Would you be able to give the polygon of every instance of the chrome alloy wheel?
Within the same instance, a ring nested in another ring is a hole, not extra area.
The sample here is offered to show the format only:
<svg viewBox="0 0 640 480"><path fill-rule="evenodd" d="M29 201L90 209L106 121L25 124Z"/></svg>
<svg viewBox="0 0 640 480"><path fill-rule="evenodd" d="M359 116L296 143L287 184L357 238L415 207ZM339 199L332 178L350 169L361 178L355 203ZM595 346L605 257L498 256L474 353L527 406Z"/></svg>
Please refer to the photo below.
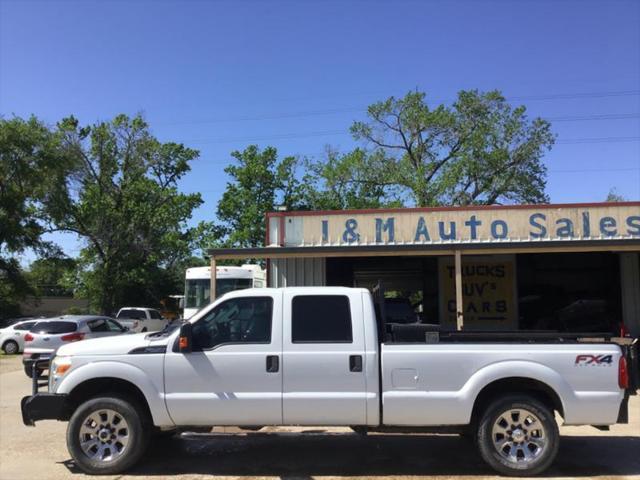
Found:
<svg viewBox="0 0 640 480"><path fill-rule="evenodd" d="M108 409L101 409L90 413L84 420L80 429L79 434L80 447L85 455L93 460L104 462L110 462L119 458L125 451L128 445L130 432L129 427L125 419L118 412Z"/></svg>
<svg viewBox="0 0 640 480"><path fill-rule="evenodd" d="M546 439L544 427L538 417L526 409L509 409L498 416L494 423L492 430L492 438L494 447L501 457L511 464L523 466L537 459L544 451L546 447Z"/></svg>

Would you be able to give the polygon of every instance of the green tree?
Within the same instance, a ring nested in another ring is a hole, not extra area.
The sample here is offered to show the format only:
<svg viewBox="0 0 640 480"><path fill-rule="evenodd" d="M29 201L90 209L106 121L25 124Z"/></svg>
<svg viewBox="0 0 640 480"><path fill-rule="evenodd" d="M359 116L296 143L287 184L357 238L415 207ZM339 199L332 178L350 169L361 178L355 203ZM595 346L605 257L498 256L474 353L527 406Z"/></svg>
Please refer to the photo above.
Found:
<svg viewBox="0 0 640 480"><path fill-rule="evenodd" d="M519 202L536 203L549 201L545 193L546 169L541 160L544 152L550 149L555 139L548 122L539 118L528 119L525 106L512 107L498 91L483 92L461 91L452 106L439 105L433 109L428 106L424 92L410 92L402 99L391 98L368 107L368 121L353 123L351 133L378 157L375 164L384 172L382 186L396 186L402 191L403 201L421 206L514 203Z"/></svg>
<svg viewBox="0 0 640 480"><path fill-rule="evenodd" d="M56 255L37 259L31 263L26 274L27 279L39 295L68 295L73 293L74 278L77 266L76 260L62 255Z"/></svg>
<svg viewBox="0 0 640 480"><path fill-rule="evenodd" d="M17 118L0 119L0 317L18 313L18 301L33 292L16 257L29 249L39 255L53 254L57 249L55 245L43 239L43 235L48 229L47 216L44 212L44 207L57 193L70 167L66 158L60 154L57 140L48 127L34 117L25 120Z"/></svg>
<svg viewBox="0 0 640 480"><path fill-rule="evenodd" d="M615 187L610 189L607 196L605 200L607 202L624 202L628 200L623 196L624 195L619 194L616 188Z"/></svg>
<svg viewBox="0 0 640 480"><path fill-rule="evenodd" d="M369 154L362 149L358 148L343 155L332 149L327 150L325 160L307 161L307 168L302 185L303 203L313 210L331 210L377 208L395 206L401 206L397 186L391 179L394 173L388 170L391 164L387 161L383 152L375 151Z"/></svg>
<svg viewBox="0 0 640 480"><path fill-rule="evenodd" d="M200 228L190 228L186 225L194 209L202 203L200 194L183 194L178 192L178 182L190 169L189 163L198 157L198 152L177 143L162 143L152 136L145 121L140 117L131 118L121 114L113 120L82 128L74 117L63 120L56 128L63 154L72 160L75 167L64 183L65 189L49 204L48 212L58 230L76 233L86 244L79 255L78 292L91 300L93 308L107 315L124 304L156 303L167 294L174 293L177 287L174 266L190 254Z"/></svg>
<svg viewBox="0 0 640 480"><path fill-rule="evenodd" d="M254 144L241 151L235 151L230 154L236 162L226 167L225 171L230 178L217 208L217 218L221 222L212 233L213 243L222 246L251 247L263 245L266 233L265 214L279 206L289 209L298 208L303 203L301 185L296 175L298 160L294 157L286 157L279 161L277 157L277 150L271 146L261 150Z"/></svg>

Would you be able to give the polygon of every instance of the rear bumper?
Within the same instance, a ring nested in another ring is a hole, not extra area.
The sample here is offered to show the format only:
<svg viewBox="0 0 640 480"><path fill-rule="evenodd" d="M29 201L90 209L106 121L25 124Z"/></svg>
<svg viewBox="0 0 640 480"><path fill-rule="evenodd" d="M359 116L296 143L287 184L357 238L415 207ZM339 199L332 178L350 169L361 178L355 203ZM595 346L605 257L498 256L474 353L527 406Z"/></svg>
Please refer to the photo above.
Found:
<svg viewBox="0 0 640 480"><path fill-rule="evenodd" d="M63 394L37 393L35 395L23 397L21 401L21 410L23 423L28 426L34 426L36 421L46 419L65 420L65 406L67 395Z"/></svg>

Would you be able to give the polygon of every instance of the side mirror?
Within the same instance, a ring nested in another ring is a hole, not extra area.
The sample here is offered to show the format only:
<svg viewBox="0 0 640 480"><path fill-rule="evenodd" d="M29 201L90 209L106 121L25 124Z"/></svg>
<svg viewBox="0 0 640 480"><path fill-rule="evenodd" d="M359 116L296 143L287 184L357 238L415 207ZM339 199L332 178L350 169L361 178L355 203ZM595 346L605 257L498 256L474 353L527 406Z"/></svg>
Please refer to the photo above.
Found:
<svg viewBox="0 0 640 480"><path fill-rule="evenodd" d="M192 325L190 322L186 322L181 325L180 329L179 342L178 344L180 353L192 353Z"/></svg>

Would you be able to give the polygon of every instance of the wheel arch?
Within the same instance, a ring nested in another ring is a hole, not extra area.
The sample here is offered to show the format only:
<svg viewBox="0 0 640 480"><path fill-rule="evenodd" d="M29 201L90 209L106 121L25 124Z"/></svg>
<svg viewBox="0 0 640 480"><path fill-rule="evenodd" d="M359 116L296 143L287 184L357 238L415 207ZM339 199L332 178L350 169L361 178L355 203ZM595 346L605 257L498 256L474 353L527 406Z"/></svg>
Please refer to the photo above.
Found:
<svg viewBox="0 0 640 480"><path fill-rule="evenodd" d="M546 383L533 378L513 376L494 380L483 387L477 395L474 401L471 417L471 422L476 423L482 413L492 401L501 396L519 394L532 396L544 404L553 411L554 409L564 418L564 407L560 396L555 389L550 386Z"/></svg>
<svg viewBox="0 0 640 480"><path fill-rule="evenodd" d="M96 362L82 365L70 371L54 389L55 393L68 395L70 409L77 407L79 399L83 400L97 396L102 393L120 393L131 396L139 401L147 410L155 426L175 426L168 414L163 395L153 383L149 375L138 367L120 362Z"/></svg>
<svg viewBox="0 0 640 480"><path fill-rule="evenodd" d="M120 394L125 398L129 398L137 402L144 410L149 419L152 419L151 409L147 400L140 388L130 381L115 377L100 377L83 381L74 387L67 395L67 399L65 403L66 416L70 417L80 404L92 398L107 394Z"/></svg>

